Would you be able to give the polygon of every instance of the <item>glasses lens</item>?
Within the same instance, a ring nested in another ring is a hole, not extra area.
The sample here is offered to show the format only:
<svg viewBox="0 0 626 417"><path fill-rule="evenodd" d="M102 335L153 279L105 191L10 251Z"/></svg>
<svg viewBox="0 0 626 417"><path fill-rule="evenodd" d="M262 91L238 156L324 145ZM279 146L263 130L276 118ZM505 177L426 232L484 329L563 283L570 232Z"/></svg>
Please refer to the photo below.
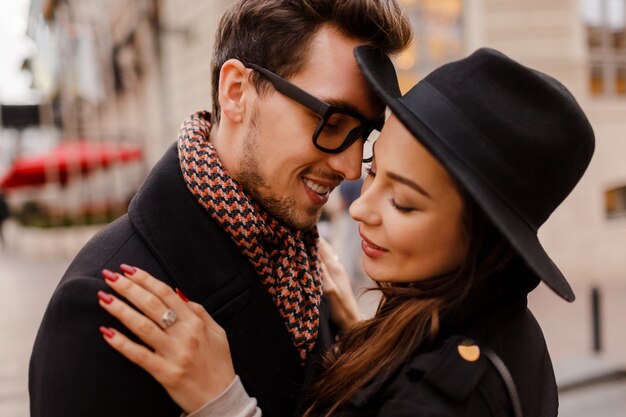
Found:
<svg viewBox="0 0 626 417"><path fill-rule="evenodd" d="M362 135L362 125L360 120L352 116L339 113L334 113L326 118L317 138L317 145L322 148L329 150L337 150L343 148L346 141L351 141L352 143Z"/></svg>
<svg viewBox="0 0 626 417"><path fill-rule="evenodd" d="M364 126L362 120L352 116L340 113L335 113L320 122L322 126L318 126L317 135L315 139L316 145L324 150L341 152L346 149L359 139L361 139L367 142L376 137L378 133L368 123Z"/></svg>

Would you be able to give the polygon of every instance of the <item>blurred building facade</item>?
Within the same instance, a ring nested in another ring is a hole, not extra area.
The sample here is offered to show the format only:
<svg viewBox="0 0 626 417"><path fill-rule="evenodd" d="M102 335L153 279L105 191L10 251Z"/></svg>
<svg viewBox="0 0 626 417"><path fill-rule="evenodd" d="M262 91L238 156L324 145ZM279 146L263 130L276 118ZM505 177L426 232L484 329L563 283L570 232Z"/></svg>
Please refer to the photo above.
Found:
<svg viewBox="0 0 626 417"><path fill-rule="evenodd" d="M577 188L549 220L540 233L540 238L555 261L574 285L622 281L626 278L626 260L623 255L626 247L626 219L623 202L624 195L618 192L626 185L626 164L622 161L626 151L626 0L484 0L479 2L467 1L467 51L472 50L481 45L491 46L530 66L540 69L560 80L572 91L589 117L596 135L596 151L588 171ZM554 175L560 175L556 166ZM623 205L619 210L620 197Z"/></svg>
<svg viewBox="0 0 626 417"><path fill-rule="evenodd" d="M120 0L81 1L77 0L32 0L28 33L40 47L32 65L36 85L50 101L57 117L62 120L63 136L84 136L142 143L146 152L148 165L152 165L174 140L179 124L186 115L195 110L207 108L210 102L209 77L209 64L216 21L230 3L226 0L196 2L185 0L136 0L131 2Z"/></svg>
<svg viewBox="0 0 626 417"><path fill-rule="evenodd" d="M482 46L496 48L527 65L537 68L559 79L573 92L587 113L596 132L596 152L589 170L580 185L542 230L540 237L555 260L574 284L622 279L625 274L626 220L626 89L626 0L401 0L415 27L416 39L410 50L395 59L405 90L438 65L463 56ZM190 0L97 0L32 0L29 33L39 46L40 54L33 59L32 68L38 86L50 100L53 116L62 119L63 135L109 136L142 143L150 167L175 139L178 125L192 111L210 108L210 61L214 35L219 17L233 1L229 0L194 1Z"/></svg>

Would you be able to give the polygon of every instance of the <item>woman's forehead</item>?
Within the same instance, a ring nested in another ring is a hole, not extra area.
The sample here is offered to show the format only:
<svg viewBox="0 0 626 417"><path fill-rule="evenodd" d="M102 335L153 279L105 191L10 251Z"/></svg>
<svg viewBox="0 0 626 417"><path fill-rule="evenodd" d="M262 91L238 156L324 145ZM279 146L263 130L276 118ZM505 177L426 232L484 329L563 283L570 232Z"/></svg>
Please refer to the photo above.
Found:
<svg viewBox="0 0 626 417"><path fill-rule="evenodd" d="M401 176L419 184L429 194L434 197L443 196L451 192L458 193L455 183L443 165L399 122L397 118L392 115L385 124L383 131L374 145L374 153L378 171L388 171L393 174Z"/></svg>

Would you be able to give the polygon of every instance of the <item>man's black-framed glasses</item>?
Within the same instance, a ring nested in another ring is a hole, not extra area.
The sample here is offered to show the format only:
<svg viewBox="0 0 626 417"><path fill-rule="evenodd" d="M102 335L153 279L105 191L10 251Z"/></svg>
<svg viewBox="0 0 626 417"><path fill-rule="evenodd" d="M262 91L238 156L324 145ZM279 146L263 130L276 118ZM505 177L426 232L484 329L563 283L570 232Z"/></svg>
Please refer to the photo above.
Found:
<svg viewBox="0 0 626 417"><path fill-rule="evenodd" d="M305 107L321 117L312 137L313 142L317 149L330 154L337 154L347 149L357 140L361 138L366 142L374 130L380 131L384 123L384 113L378 120L373 121L350 109L338 108L319 99L269 70L255 64L248 64L247 67L253 69L268 79L277 91ZM364 162L370 162L371 158L363 158Z"/></svg>

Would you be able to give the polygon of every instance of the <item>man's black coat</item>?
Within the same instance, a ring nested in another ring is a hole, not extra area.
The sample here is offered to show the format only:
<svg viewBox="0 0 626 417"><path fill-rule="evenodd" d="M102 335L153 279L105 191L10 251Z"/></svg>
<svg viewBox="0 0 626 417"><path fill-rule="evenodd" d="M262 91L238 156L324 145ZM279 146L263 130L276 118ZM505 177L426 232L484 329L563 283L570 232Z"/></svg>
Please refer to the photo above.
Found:
<svg viewBox="0 0 626 417"><path fill-rule="evenodd" d="M71 417L178 416L181 411L165 391L151 376L116 352L103 341L98 329L101 325L112 326L129 334L128 330L99 307L96 293L100 290L110 291L100 275L102 269L118 270L121 263L138 266L172 286L179 289L192 300L201 303L227 332L236 371L250 394L257 398L266 416L294 416L303 383L314 374L315 359L331 340L326 303L322 302L320 333L314 352L305 367L300 366L298 354L276 308L252 266L218 224L213 221L186 188L179 167L176 147L172 146L152 171L131 203L128 213L98 233L77 255L54 292L37 335L30 363L29 388L32 417Z"/></svg>

